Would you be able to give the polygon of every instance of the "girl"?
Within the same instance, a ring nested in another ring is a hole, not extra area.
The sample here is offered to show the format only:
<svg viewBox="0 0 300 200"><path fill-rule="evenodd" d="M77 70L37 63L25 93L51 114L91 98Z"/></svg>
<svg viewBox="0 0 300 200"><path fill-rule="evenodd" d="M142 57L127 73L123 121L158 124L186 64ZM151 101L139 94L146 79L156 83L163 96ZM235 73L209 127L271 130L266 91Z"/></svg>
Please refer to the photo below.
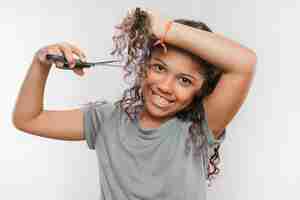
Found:
<svg viewBox="0 0 300 200"><path fill-rule="evenodd" d="M206 180L211 181L214 175L218 174L219 148L225 137L225 128L238 111L245 99L250 87L255 72L256 56L253 51L233 41L211 31L204 23L184 19L170 20L163 18L151 10L141 10L137 8L126 16L121 24L117 27L119 32L114 35L115 49L112 54L119 56L126 61L124 67L127 77L133 76L133 85L124 92L122 99L114 103L104 102L92 102L78 109L61 111L43 110L43 103L44 88L52 63L45 59L46 53L64 55L75 73L82 76L85 72L74 68L74 55L85 61L85 56L81 49L69 43L60 43L47 46L39 50L35 55L19 94L13 115L13 120L15 127L22 131L44 137L66 140L86 140L89 148L96 150L100 169L101 188L103 199L110 200L153 199L187 199L206 199Z"/></svg>

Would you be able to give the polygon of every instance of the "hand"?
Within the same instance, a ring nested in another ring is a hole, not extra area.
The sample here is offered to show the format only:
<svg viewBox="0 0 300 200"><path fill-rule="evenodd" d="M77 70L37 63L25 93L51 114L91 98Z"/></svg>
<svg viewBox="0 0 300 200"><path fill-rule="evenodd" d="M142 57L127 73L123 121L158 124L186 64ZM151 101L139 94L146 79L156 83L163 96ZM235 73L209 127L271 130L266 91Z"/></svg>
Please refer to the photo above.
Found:
<svg viewBox="0 0 300 200"><path fill-rule="evenodd" d="M165 25L168 21L172 20L166 17L162 16L158 11L159 10L155 10L147 8L142 8L148 15L150 19L151 25L151 29L153 34L158 38L162 38L165 31Z"/></svg>
<svg viewBox="0 0 300 200"><path fill-rule="evenodd" d="M62 55L66 58L70 67L75 69L72 69L74 73L80 76L84 76L84 72L83 69L77 69L74 68L75 64L75 59L78 58L83 61L86 61L86 56L84 52L79 48L74 45L67 42L61 42L63 43L59 43L46 46L42 48L37 51L34 57L35 60L36 58L41 65L41 66L46 67L51 67L53 63L45 58L47 54ZM62 67L64 63L60 62L55 62L56 67Z"/></svg>

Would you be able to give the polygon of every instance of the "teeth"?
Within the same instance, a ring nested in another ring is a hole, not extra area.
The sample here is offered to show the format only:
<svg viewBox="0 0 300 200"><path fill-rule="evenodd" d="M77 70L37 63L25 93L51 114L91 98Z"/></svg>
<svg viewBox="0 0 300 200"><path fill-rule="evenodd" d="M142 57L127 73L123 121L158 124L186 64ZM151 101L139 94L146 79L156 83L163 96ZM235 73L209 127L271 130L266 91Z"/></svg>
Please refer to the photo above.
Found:
<svg viewBox="0 0 300 200"><path fill-rule="evenodd" d="M163 106L168 106L170 104L168 100L167 102L167 100L163 98L158 95L153 94L154 99L153 97L153 99L155 103L159 105L165 107Z"/></svg>

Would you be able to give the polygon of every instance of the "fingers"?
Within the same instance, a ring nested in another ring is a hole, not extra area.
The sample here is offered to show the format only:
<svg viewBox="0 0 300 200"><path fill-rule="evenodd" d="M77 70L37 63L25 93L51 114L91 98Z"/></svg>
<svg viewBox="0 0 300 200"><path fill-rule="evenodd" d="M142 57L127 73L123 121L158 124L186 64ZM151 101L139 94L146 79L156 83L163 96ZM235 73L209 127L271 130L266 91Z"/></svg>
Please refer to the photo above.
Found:
<svg viewBox="0 0 300 200"><path fill-rule="evenodd" d="M85 62L86 62L86 54L78 47L73 44L68 43L69 47L70 46L72 53L73 53L81 60ZM76 68L72 69L74 73L80 76L83 76L84 74L84 70L79 68Z"/></svg>
<svg viewBox="0 0 300 200"><path fill-rule="evenodd" d="M80 76L83 76L84 74L84 73L83 69L74 68L76 69L72 69L74 73Z"/></svg>
<svg viewBox="0 0 300 200"><path fill-rule="evenodd" d="M47 53L48 54L63 55L62 52L53 45L48 45L50 46L46 46L38 50L38 51L35 56L36 58L37 56L37 58L41 64L50 66L54 63L52 62L46 58Z"/></svg>
<svg viewBox="0 0 300 200"><path fill-rule="evenodd" d="M60 50L64 55L64 56L66 59L70 67L70 68L74 68L75 66L75 58L73 54L72 48L71 47L68 43L64 42L62 44L61 42L58 46L58 47Z"/></svg>
<svg viewBox="0 0 300 200"><path fill-rule="evenodd" d="M80 48L73 44L71 44L69 43L70 46L72 50L72 52L78 56L80 60L85 61L86 61L86 56L85 52L80 49Z"/></svg>
<svg viewBox="0 0 300 200"><path fill-rule="evenodd" d="M79 59L83 61L86 61L86 55L80 48L73 44L66 42L62 42L57 44L49 45L47 46L42 48L38 51L36 55L38 59L39 59L41 63L46 64L51 66L52 65L51 61L50 61L46 59L46 55L49 54L60 55L65 57L70 67L75 69L72 69L74 73L80 76L84 75L84 73L83 69L76 69L74 68L76 63L75 59ZM55 62L56 67L59 67L57 68L63 67L64 63L60 62Z"/></svg>

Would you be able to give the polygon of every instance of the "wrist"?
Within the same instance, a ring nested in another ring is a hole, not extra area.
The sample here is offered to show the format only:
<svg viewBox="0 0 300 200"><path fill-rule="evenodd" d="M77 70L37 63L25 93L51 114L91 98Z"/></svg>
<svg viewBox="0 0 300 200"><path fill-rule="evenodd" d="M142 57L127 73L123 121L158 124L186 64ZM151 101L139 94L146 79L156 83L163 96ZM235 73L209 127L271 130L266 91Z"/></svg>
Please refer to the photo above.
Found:
<svg viewBox="0 0 300 200"><path fill-rule="evenodd" d="M44 59L45 55L42 55L38 52L34 54L32 62L32 65L36 65L44 69L50 69L52 65L52 63L46 61L45 59ZM45 61L40 60L43 59L45 60Z"/></svg>
<svg viewBox="0 0 300 200"><path fill-rule="evenodd" d="M171 20L163 20L161 21L155 25L153 25L153 32L155 36L159 39L162 39L166 34L169 30L171 28L168 28L169 24L174 21Z"/></svg>
<svg viewBox="0 0 300 200"><path fill-rule="evenodd" d="M171 20L167 20L162 23L161 24L160 22L161 26L155 30L157 31L156 34L157 38L158 36L158 40L152 45L155 46L159 45L163 47L165 53L167 52L167 48L165 42L166 42L166 38L168 34L169 31L170 33L170 29L171 29L174 22Z"/></svg>
<svg viewBox="0 0 300 200"><path fill-rule="evenodd" d="M31 66L35 68L38 68L41 72L46 73L50 71L52 64L45 63L41 62L39 58L37 58L39 57L35 55L32 61Z"/></svg>

